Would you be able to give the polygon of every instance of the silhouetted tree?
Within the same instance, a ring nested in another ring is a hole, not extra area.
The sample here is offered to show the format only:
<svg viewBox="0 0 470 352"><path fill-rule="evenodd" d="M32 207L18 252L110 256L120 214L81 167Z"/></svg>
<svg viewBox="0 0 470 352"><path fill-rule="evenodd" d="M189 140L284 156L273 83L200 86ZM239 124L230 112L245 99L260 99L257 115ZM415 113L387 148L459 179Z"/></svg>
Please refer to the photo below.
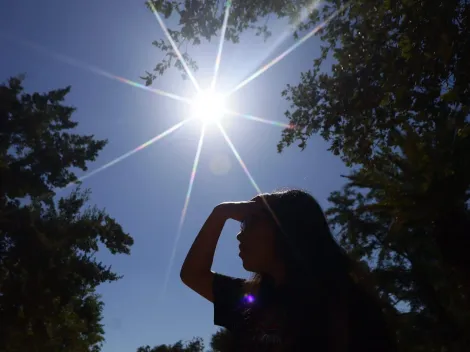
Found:
<svg viewBox="0 0 470 352"><path fill-rule="evenodd" d="M231 333L228 330L224 329L219 329L216 333L212 335L210 344L211 348L211 352L227 352L232 350L233 342Z"/></svg>
<svg viewBox="0 0 470 352"><path fill-rule="evenodd" d="M298 128L285 130L278 146L279 152L296 141L303 150L312 134L320 134L330 145L329 149L351 167L344 190L331 194L332 208L327 212L342 244L358 259L366 260L371 267L367 278L376 285L385 300L395 309L391 313L398 329L398 336L403 349L409 351L470 351L468 332L470 328L470 265L468 253L470 249L470 214L469 210L470 180L470 130L469 117L470 95L470 2L460 0L432 1L345 1L327 0L298 26L299 34L327 21L317 34L322 40L321 55L313 60L312 69L302 73L298 85L288 85L283 94L292 105L285 115ZM180 27L171 34L178 44L210 39L219 34L223 16L221 4L215 1L155 1L153 5L167 16L178 16ZM227 39L236 42L240 33L252 27L271 14L296 20L305 6L305 1L233 1ZM170 64L166 61L144 79L149 83ZM331 67L325 67L325 61L329 56L334 62ZM172 49L159 47L171 55Z"/></svg>
<svg viewBox="0 0 470 352"><path fill-rule="evenodd" d="M93 161L107 142L90 136L71 133L77 125L71 118L75 109L62 104L71 87L43 93L26 94L23 90L22 77L17 77L0 86L0 351L10 352L25 351L51 352L56 351L100 351L104 330L101 323L103 304L95 291L98 284L118 280L119 276L94 257L101 244L114 254L120 253L129 254L133 240L107 212L94 207L86 207L89 192L76 190L66 197L54 200L55 190L77 180L70 167L86 170L86 162Z"/></svg>
<svg viewBox="0 0 470 352"><path fill-rule="evenodd" d="M274 14L281 18L289 18L290 23L298 23L302 9L312 8L312 0L273 1L253 0L232 1L228 0L193 0L189 1L177 0L152 0L145 3L151 11L156 10L163 15L163 19L176 15L178 26L177 30L169 28L169 32L174 42L180 50L188 66L193 70L197 70L198 66L187 51L188 45L192 46L201 44L204 40L208 41L219 36L223 22L225 5L230 4L230 10L225 37L229 41L239 43L241 33L248 30L252 30L265 41L272 35L268 27L270 15ZM147 85L151 85L156 78L174 65L181 71L184 78L186 78L183 67L169 42L165 39L157 39L152 44L165 54L164 58L157 64L151 72L146 71L145 77L140 77L145 80ZM302 24L299 29L305 28Z"/></svg>
<svg viewBox="0 0 470 352"><path fill-rule="evenodd" d="M136 352L204 352L204 346L202 338L195 337L190 341L185 342L179 341L172 345L160 345L153 347L148 346L139 347Z"/></svg>

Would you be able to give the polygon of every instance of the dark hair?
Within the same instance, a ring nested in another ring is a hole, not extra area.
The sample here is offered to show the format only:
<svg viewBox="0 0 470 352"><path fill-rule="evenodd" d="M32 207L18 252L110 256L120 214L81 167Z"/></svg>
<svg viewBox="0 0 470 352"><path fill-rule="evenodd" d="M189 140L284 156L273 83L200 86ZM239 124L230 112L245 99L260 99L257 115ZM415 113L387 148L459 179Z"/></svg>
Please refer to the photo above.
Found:
<svg viewBox="0 0 470 352"><path fill-rule="evenodd" d="M361 321L355 321L351 324L359 331L353 332L352 339L367 339L366 335L360 337L361 332L375 335L375 340L381 339L380 346L371 346L372 341L360 341L361 348L375 348L387 351L386 344L391 344L381 307L378 298L367 292L353 278L358 267L341 246L337 243L330 230L324 213L318 202L308 192L295 189L257 195L254 199L263 201L273 221L277 223L276 246L277 250L286 270L286 277L284 289L288 293L281 302L291 311L302 310L306 315L310 314L320 306L325 309L324 314L328 314L325 301L332 302L339 297L346 298L350 319L361 319L366 326L361 326ZM262 273L255 273L251 283L259 286L259 298L261 302L267 299L275 289L272 284L272 279ZM295 316L297 323L305 325L305 321L310 321L308 315L305 320L300 320Z"/></svg>
<svg viewBox="0 0 470 352"><path fill-rule="evenodd" d="M257 195L254 199L262 200L266 206L267 211L277 225L278 230L276 234L276 247L280 258L285 266L286 272L286 278L289 285L299 284L302 279L313 278L324 287L328 287L334 283L336 287L340 281L345 282L351 270L352 262L346 253L333 237L322 209L314 197L305 191L295 189L293 190L284 190ZM257 277L264 276L260 272Z"/></svg>

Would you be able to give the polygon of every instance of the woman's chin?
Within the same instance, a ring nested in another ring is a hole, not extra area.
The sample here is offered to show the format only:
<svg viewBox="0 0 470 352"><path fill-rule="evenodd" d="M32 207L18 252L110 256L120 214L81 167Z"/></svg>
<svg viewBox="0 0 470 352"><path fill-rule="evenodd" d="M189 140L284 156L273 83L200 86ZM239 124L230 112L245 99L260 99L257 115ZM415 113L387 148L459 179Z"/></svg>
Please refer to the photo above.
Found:
<svg viewBox="0 0 470 352"><path fill-rule="evenodd" d="M253 271L253 268L251 264L250 266L250 263L245 259L242 258L244 257L241 257L242 261L242 265L245 270L249 271Z"/></svg>
<svg viewBox="0 0 470 352"><path fill-rule="evenodd" d="M239 257L240 257L242 261L242 265L244 269L251 272L251 271L255 271L254 268L255 267L249 257L249 256L246 255L246 252L239 251Z"/></svg>

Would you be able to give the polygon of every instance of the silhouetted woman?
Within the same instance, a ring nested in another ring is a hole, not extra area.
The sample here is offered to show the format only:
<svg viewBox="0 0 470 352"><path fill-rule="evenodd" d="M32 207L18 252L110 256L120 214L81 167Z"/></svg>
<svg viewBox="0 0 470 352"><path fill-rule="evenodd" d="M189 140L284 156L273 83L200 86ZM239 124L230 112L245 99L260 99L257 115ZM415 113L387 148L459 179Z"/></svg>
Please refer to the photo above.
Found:
<svg viewBox="0 0 470 352"><path fill-rule="evenodd" d="M231 331L234 351L331 351L340 352L395 351L394 339L388 329L378 301L359 287L352 278L352 261L333 238L321 208L312 196L299 189L260 195L250 201L225 203L216 206L201 229L188 254L181 270L181 279L189 287L214 304L214 323ZM224 224L229 218L241 222L241 230L237 236L243 267L254 274L253 279L249 280L228 277L211 271L216 246Z"/></svg>

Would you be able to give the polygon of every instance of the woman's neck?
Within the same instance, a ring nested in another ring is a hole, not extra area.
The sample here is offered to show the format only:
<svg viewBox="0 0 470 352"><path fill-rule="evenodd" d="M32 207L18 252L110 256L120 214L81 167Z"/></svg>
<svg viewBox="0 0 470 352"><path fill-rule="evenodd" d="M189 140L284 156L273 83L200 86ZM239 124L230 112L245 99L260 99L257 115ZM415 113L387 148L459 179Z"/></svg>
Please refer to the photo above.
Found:
<svg viewBox="0 0 470 352"><path fill-rule="evenodd" d="M286 279L286 271L283 265L276 265L278 266L272 268L267 274L273 281L274 286L276 287L280 286L285 283Z"/></svg>

